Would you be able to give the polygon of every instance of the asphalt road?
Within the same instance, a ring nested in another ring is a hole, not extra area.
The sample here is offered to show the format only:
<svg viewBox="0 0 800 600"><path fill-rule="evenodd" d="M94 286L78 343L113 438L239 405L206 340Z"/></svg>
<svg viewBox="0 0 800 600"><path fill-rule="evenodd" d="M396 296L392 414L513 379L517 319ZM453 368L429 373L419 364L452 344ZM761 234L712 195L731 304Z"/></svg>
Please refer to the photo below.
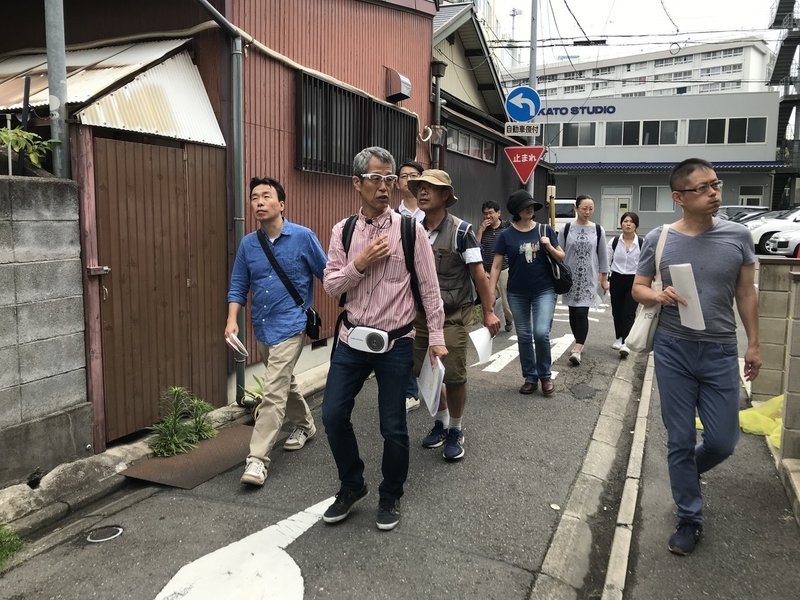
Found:
<svg viewBox="0 0 800 600"><path fill-rule="evenodd" d="M516 359L494 373L477 366L469 369L468 402L464 420L466 457L455 464L444 463L440 450L425 450L419 443L433 423L424 407L410 414L411 464L399 527L390 532L379 532L374 524L382 442L378 432L375 382L369 379L357 400L354 419L370 492L346 521L333 527L315 521L283 549L267 552L268 535L242 554L228 560L219 552L200 571L232 561L225 574L235 577L248 573L244 587L273 590L276 598L287 597L279 586L299 576L305 599L430 598L438 597L528 599L583 460L602 404L619 363L618 354L609 347L613 339L610 311L591 313L590 335L580 368L569 367L566 352L556 360L556 393L550 398L517 394L522 381ZM122 492L85 510L50 535L49 549L6 573L0 580L0 599L155 599L182 566L266 528L279 536L304 529L295 515L333 496L338 488L335 466L321 427L320 432L302 451L288 453L276 448L265 488L252 490L240 485L241 466L224 473L190 491L130 483ZM599 597L616 508L612 493L593 527L595 552L581 597ZM123 528L121 536L104 543L87 543L86 534L92 528L116 524ZM558 305L553 328L554 340L569 334L565 306ZM494 352L517 345L502 331L495 340ZM319 396L311 400L319 427ZM225 592L217 598L246 596ZM556 346L570 348L567 337Z"/></svg>

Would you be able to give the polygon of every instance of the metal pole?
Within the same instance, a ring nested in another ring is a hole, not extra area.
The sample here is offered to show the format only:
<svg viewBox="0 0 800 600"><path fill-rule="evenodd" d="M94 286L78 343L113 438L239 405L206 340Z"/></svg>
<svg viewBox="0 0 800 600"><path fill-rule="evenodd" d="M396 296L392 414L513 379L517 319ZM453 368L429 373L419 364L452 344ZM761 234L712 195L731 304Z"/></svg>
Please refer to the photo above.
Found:
<svg viewBox="0 0 800 600"><path fill-rule="evenodd" d="M537 85L536 76L537 61L536 56L537 34L538 0L531 0L531 35L530 54L529 77L529 86L535 90ZM528 183L528 190L532 197L534 194L534 187L535 169Z"/></svg>
<svg viewBox="0 0 800 600"><path fill-rule="evenodd" d="M7 157L8 173L9 177L13 175L12 164L12 151L10 142L7 147L8 156ZM6 120L7 128L10 133L11 130L11 115L6 113Z"/></svg>
<svg viewBox="0 0 800 600"><path fill-rule="evenodd" d="M234 159L234 201L235 207L234 230L237 249L244 236L245 220L244 169L243 120L243 46L241 36L235 36L232 41L233 46L232 55L232 103ZM242 361L236 363L236 401L241 401L244 395L246 363ZM247 315L245 306L239 311L237 323L241 342L246 344L246 331Z"/></svg>
<svg viewBox="0 0 800 600"><path fill-rule="evenodd" d="M435 75L434 80L434 108L433 121L437 131L438 131L438 127L441 123L441 90L440 77ZM438 143L431 146L432 155L431 160L433 169L439 169L440 147Z"/></svg>
<svg viewBox="0 0 800 600"><path fill-rule="evenodd" d="M45 0L45 16L48 75L51 138L57 141L52 147L53 167L54 176L62 178L69 178L69 138L66 121L66 108L67 96L64 22L63 0Z"/></svg>
<svg viewBox="0 0 800 600"><path fill-rule="evenodd" d="M232 107L232 135L234 180L233 184L234 200L234 229L236 248L244 236L245 214L243 116L244 112L243 89L243 42L239 30L207 0L196 0L212 17L229 36L232 44L231 55L232 87L231 95ZM245 361L236 360L236 401L241 403L245 382ZM238 338L246 345L247 319L246 307L242 307L238 314L237 323L239 330Z"/></svg>

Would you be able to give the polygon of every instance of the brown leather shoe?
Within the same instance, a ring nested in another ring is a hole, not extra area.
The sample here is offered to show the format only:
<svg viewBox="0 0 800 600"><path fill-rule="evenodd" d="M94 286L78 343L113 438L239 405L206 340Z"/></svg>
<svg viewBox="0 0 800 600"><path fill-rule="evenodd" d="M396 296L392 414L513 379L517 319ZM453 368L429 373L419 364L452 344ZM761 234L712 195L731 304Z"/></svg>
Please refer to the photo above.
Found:
<svg viewBox="0 0 800 600"><path fill-rule="evenodd" d="M541 380L542 392L544 396L549 396L553 394L554 390L554 384L551 378L546 378Z"/></svg>
<svg viewBox="0 0 800 600"><path fill-rule="evenodd" d="M537 387L537 383L531 383L525 382L519 390L519 393L527 395L532 394L536 391Z"/></svg>

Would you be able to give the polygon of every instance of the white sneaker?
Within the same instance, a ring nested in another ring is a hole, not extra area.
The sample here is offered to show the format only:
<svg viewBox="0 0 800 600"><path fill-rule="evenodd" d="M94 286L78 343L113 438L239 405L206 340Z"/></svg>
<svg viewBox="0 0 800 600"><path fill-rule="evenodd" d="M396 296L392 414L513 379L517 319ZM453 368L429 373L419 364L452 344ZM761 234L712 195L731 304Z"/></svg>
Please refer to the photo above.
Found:
<svg viewBox="0 0 800 600"><path fill-rule="evenodd" d="M612 349L618 350L623 346L623 342L622 338L617 338L615 342L611 345Z"/></svg>
<svg viewBox="0 0 800 600"><path fill-rule="evenodd" d="M312 438L316 433L316 427L312 424L310 431L300 427L296 427L285 442L283 448L288 451L294 451L303 448L308 439Z"/></svg>
<svg viewBox="0 0 800 600"><path fill-rule="evenodd" d="M619 350L620 358L627 358L630 353L630 349L624 344L622 344Z"/></svg>
<svg viewBox="0 0 800 600"><path fill-rule="evenodd" d="M267 470L263 462L254 458L248 458L246 462L246 468L240 480L243 484L258 486L263 486L264 483L267 477Z"/></svg>
<svg viewBox="0 0 800 600"><path fill-rule="evenodd" d="M420 400L416 398L410 396L406 398L406 412L410 412L420 407Z"/></svg>
<svg viewBox="0 0 800 600"><path fill-rule="evenodd" d="M581 361L581 352L579 351L573 351L569 357L569 361L572 365L576 366L580 365Z"/></svg>

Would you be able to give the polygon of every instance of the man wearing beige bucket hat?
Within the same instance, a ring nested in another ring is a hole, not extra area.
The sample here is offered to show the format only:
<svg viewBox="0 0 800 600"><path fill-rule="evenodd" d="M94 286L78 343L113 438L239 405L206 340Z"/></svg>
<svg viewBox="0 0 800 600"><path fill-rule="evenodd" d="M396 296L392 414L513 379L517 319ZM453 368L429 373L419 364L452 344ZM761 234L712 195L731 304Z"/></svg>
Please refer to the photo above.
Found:
<svg viewBox="0 0 800 600"><path fill-rule="evenodd" d="M494 337L501 324L493 309L495 298L484 270L480 245L470 224L449 213L447 209L457 202L449 174L442 170L432 169L423 172L420 177L409 181L409 188L416 196L419 208L426 214L423 223L433 250L438 280L445 311L444 334L448 354L442 360L445 369L444 382L438 411L431 431L422 443L425 448L437 448L444 445L443 456L446 461L457 461L465 455L462 421L466 398L466 349L468 341L467 327L473 323L474 309L474 288L480 297L484 324ZM420 372L428 348L428 335L424 315L419 312L415 321L416 335L414 345L414 374Z"/></svg>

